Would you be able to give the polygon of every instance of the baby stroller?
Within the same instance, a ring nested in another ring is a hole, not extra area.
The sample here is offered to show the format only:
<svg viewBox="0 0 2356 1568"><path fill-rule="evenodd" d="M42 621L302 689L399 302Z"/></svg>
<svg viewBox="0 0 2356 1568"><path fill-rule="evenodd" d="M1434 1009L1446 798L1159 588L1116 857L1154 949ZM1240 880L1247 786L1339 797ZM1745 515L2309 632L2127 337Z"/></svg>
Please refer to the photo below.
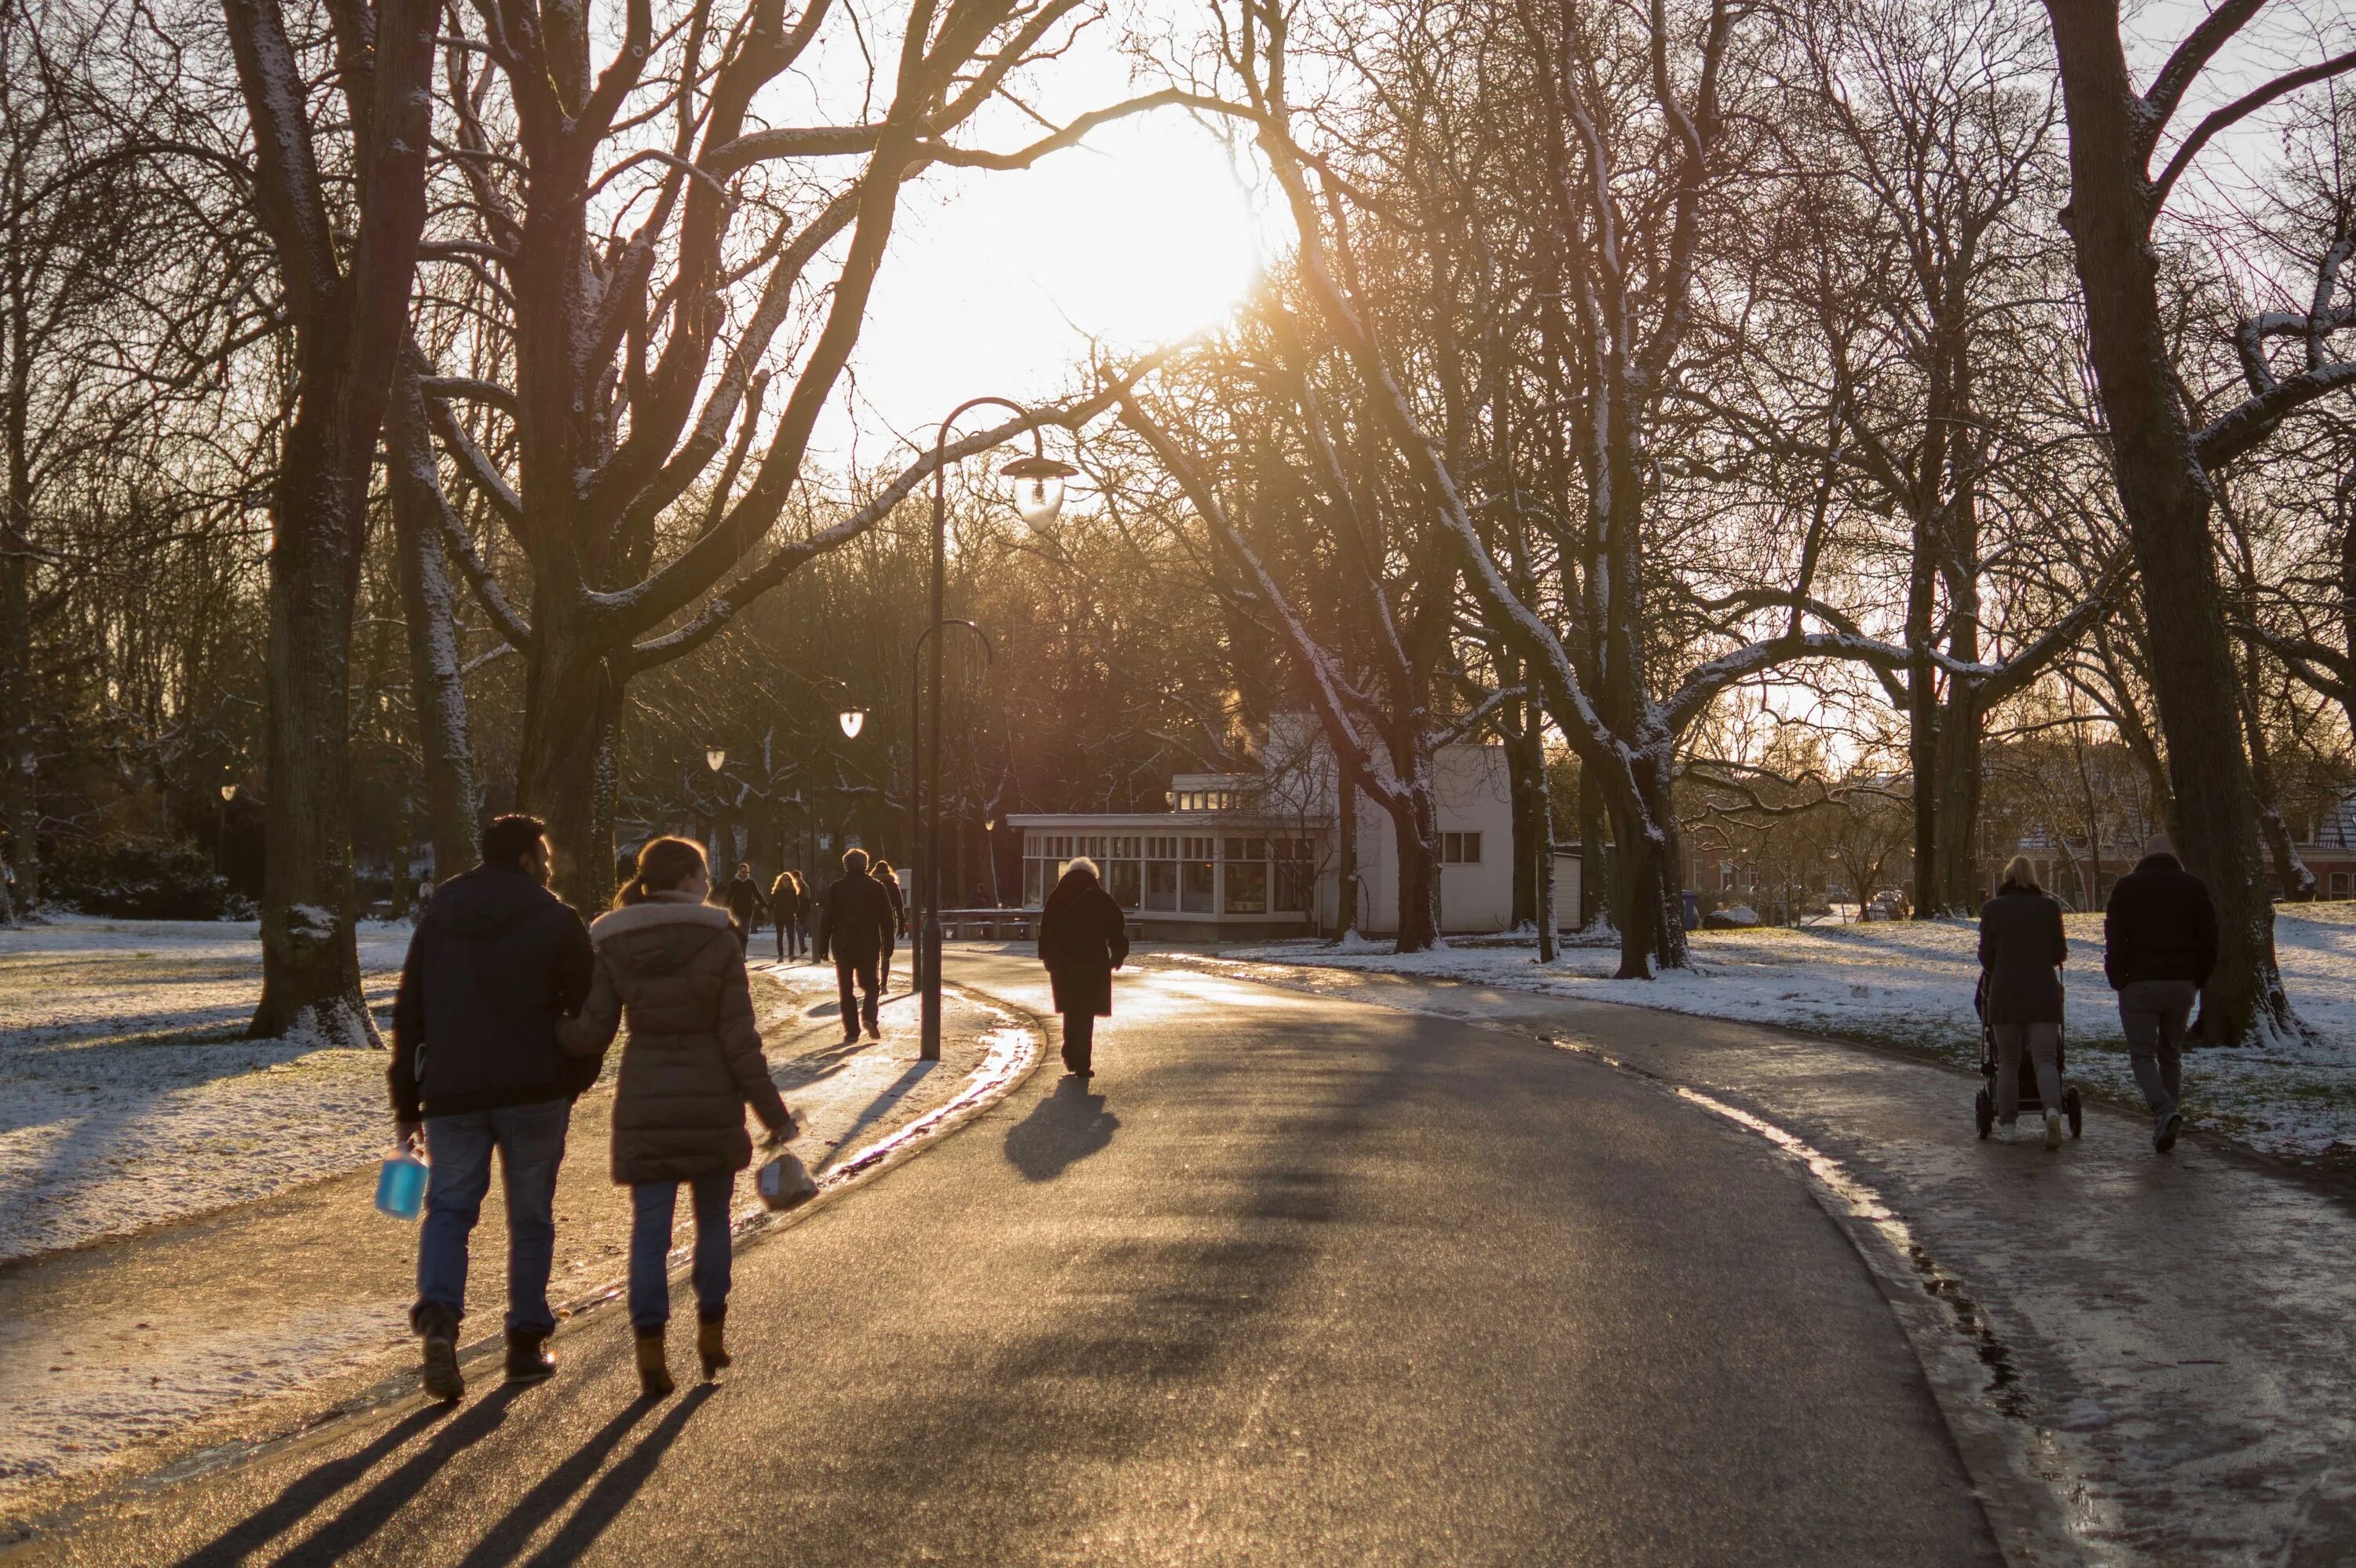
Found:
<svg viewBox="0 0 2356 1568"><path fill-rule="evenodd" d="M1976 988L1975 1008L1980 1019L1980 1072L1985 1081L1975 1095L1975 1117L1979 1139L1989 1138L1997 1117L1995 1083L2000 1065L1993 1028L1985 1018L1987 976L1984 971ZM2066 1081L2065 1040L2057 1038L2056 1053L2057 1076L2063 1076L2061 1107L2072 1139L2082 1136L2083 1108L2078 1088ZM2025 1049L2019 1062L2019 1110L2041 1114L2045 1110L2037 1083L2033 1060Z"/></svg>

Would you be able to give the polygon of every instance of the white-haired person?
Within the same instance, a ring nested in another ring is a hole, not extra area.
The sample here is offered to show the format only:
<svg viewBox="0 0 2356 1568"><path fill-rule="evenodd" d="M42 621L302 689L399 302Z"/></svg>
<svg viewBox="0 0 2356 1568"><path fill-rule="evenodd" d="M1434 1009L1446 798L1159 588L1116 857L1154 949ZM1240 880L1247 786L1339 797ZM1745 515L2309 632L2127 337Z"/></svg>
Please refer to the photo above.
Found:
<svg viewBox="0 0 2356 1568"><path fill-rule="evenodd" d="M1060 880L1045 901L1039 926L1038 955L1049 972L1055 1009L1062 1016L1062 1057L1067 1072L1083 1082L1093 1078L1093 1038L1095 1019L1111 1015L1111 973L1124 963L1129 950L1125 918L1118 903L1102 887L1096 864L1085 857L1067 862Z"/></svg>
<svg viewBox="0 0 2356 1568"><path fill-rule="evenodd" d="M2024 1048L2031 1061L2043 1109L2045 1147L2059 1150L2063 1134L2058 1048L2064 1005L2061 970L2069 954L2060 903L2040 887L2027 858L2016 855L2006 867L1997 895L1983 907L1977 955L1985 976L1984 1019L1994 1034L1998 1057L1996 1093L1998 1136L2007 1142L2016 1137L2019 1096L2019 1072Z"/></svg>

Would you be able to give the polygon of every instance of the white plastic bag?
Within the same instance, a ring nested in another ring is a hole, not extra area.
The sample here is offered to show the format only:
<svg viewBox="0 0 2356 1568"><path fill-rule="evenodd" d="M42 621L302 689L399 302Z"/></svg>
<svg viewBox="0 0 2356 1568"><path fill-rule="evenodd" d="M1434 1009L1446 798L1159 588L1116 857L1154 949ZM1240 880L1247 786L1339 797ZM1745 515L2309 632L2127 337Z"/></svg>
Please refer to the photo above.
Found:
<svg viewBox="0 0 2356 1568"><path fill-rule="evenodd" d="M756 1190L766 1207L774 1211L787 1211L814 1197L818 1189L816 1182L803 1163L793 1154L780 1152L762 1166L756 1175Z"/></svg>

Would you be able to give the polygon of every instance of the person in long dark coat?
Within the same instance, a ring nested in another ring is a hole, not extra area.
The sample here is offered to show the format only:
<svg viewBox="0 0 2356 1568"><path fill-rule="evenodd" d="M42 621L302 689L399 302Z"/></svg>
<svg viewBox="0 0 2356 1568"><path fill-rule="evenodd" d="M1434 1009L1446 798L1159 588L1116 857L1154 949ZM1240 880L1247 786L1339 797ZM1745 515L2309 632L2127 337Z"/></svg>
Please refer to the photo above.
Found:
<svg viewBox="0 0 2356 1568"><path fill-rule="evenodd" d="M891 951L896 926L889 897L869 872L869 858L863 849L852 847L842 855L843 875L815 901L814 951L819 962L831 958L836 967L846 1043L857 1040L862 1021L870 1036L879 1038L879 965ZM863 1007L854 997L854 981L864 993Z"/></svg>
<svg viewBox="0 0 2356 1568"><path fill-rule="evenodd" d="M1039 929L1038 954L1049 972L1055 1009L1062 1016L1063 1059L1068 1072L1084 1081L1093 1077L1092 1051L1095 1019L1111 1015L1111 973L1124 963L1129 951L1125 916L1117 902L1102 886L1095 862L1082 857L1070 862L1044 905Z"/></svg>
<svg viewBox="0 0 2356 1568"><path fill-rule="evenodd" d="M2064 997L2060 973L2069 952L2059 902L2039 888L2028 859L2017 855L2008 865L1997 896L1983 907L1977 955L1986 976L1984 1016L1995 1037L1998 1057L1996 1093L1999 1136L2008 1141L2016 1136L2021 1054L2025 1044L2033 1064L2043 1110L2047 1149L2059 1150L2062 1133L2058 1051Z"/></svg>
<svg viewBox="0 0 2356 1568"><path fill-rule="evenodd" d="M2133 1072L2154 1115L2154 1148L2163 1154L2172 1148L2182 1128L2180 1057L2193 1009L2219 959L2215 906L2204 883L2182 865L2164 836L2153 837L2142 859L2114 887L2105 912L2105 976L2116 993Z"/></svg>
<svg viewBox="0 0 2356 1568"><path fill-rule="evenodd" d="M725 904L734 924L740 955L748 952L750 935L763 907L764 900L749 862L741 862L726 890Z"/></svg>
<svg viewBox="0 0 2356 1568"><path fill-rule="evenodd" d="M776 942L778 960L782 962L801 954L800 924L804 894L797 873L783 869L773 881L768 897L770 912L776 927Z"/></svg>

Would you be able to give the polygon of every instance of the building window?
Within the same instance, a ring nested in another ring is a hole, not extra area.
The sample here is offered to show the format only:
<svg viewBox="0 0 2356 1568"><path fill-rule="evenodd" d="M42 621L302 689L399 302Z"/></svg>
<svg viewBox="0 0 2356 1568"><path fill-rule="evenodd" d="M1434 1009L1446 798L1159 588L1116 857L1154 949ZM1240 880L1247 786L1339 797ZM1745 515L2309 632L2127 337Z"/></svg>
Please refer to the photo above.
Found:
<svg viewBox="0 0 2356 1568"><path fill-rule="evenodd" d="M1442 834L1442 863L1448 865L1478 865L1482 859L1482 832L1450 832Z"/></svg>
<svg viewBox="0 0 2356 1568"><path fill-rule="evenodd" d="M1174 912L1178 906L1178 864L1173 860L1149 860L1144 863L1144 889L1143 908L1149 911Z"/></svg>
<svg viewBox="0 0 2356 1568"><path fill-rule="evenodd" d="M1268 912L1269 867L1265 861L1230 859L1226 867L1225 912L1231 914L1264 914Z"/></svg>
<svg viewBox="0 0 2356 1568"><path fill-rule="evenodd" d="M2344 871L2330 872L2329 882L2330 896L2336 899L2349 897L2351 883L2351 874Z"/></svg>
<svg viewBox="0 0 2356 1568"><path fill-rule="evenodd" d="M1295 913L1312 912L1314 905L1315 867L1313 842L1308 839L1282 838L1272 841L1275 859L1274 908L1278 912Z"/></svg>
<svg viewBox="0 0 2356 1568"><path fill-rule="evenodd" d="M1215 840L1207 837L1187 836L1181 839L1182 851L1180 886L1182 912L1215 913L1215 865L1213 859Z"/></svg>
<svg viewBox="0 0 2356 1568"><path fill-rule="evenodd" d="M1108 865L1108 891L1122 910L1135 910L1141 906L1141 863L1134 859L1114 859Z"/></svg>

